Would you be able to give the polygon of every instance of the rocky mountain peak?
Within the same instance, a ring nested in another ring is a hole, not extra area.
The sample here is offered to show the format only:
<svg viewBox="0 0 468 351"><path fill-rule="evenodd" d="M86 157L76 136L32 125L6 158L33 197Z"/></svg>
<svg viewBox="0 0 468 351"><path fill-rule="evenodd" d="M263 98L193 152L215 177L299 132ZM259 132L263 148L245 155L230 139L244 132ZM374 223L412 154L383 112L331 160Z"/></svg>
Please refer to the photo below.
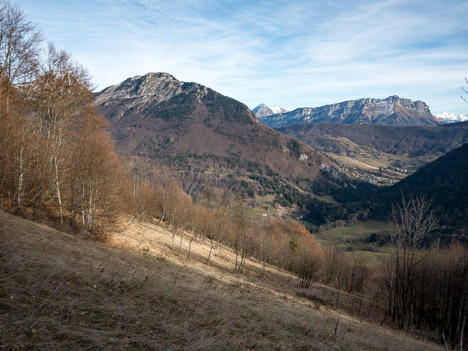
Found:
<svg viewBox="0 0 468 351"><path fill-rule="evenodd" d="M111 86L96 94L96 105L104 105L110 101L134 99L134 106L151 100L158 103L168 100L182 93L195 93L199 99L207 93L207 88L196 83L186 83L178 80L170 74L166 73L159 73L151 72L142 76L138 76L131 77L116 85Z"/></svg>

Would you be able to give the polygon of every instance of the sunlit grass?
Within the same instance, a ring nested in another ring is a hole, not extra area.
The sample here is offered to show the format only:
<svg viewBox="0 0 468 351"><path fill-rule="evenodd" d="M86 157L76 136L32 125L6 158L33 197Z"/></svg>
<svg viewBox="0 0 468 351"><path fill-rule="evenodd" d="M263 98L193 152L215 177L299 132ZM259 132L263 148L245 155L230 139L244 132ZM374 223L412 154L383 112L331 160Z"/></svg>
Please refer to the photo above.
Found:
<svg viewBox="0 0 468 351"><path fill-rule="evenodd" d="M387 232L391 229L389 223L384 221L374 220L369 220L367 221L358 221L354 226L348 227L337 227L332 229L317 233L314 234L318 240L324 244L349 238L363 237L363 236L372 234L373 233L380 233Z"/></svg>

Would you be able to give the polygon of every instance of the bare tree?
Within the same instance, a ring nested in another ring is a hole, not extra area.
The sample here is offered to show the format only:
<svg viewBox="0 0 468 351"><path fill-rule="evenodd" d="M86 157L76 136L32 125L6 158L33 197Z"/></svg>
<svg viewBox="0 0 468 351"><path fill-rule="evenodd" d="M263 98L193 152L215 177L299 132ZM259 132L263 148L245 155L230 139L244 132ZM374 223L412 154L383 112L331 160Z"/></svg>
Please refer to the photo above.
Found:
<svg viewBox="0 0 468 351"><path fill-rule="evenodd" d="M17 6L13 5L8 0L2 0L0 3L0 84L8 82L12 84L17 84L27 82L35 75L38 69L40 45L42 41L42 35L30 22L26 20L24 14Z"/></svg>
<svg viewBox="0 0 468 351"><path fill-rule="evenodd" d="M91 113L76 121L72 130L71 145L72 152L70 162L75 167L67 169L69 193L74 200L69 202L67 207L73 216L80 215L82 226L92 235L96 234L96 230L112 223L118 214L126 210L125 205L130 203L131 184L124 172L123 167L114 150L108 133L103 130L108 125L102 116ZM69 207L73 204L73 208Z"/></svg>
<svg viewBox="0 0 468 351"><path fill-rule="evenodd" d="M214 246L216 240L222 241L222 239L226 237L226 232L227 234L229 224L227 220L230 214L229 212L229 208L225 203L213 214L213 218L210 222L208 230L206 236L210 241L210 249L206 263L210 260Z"/></svg>
<svg viewBox="0 0 468 351"><path fill-rule="evenodd" d="M2 101L0 105L0 121L2 125L0 129L1 138L0 147L1 151L0 160L5 157L1 173L1 185L4 190L7 183L13 181L16 185L15 195L17 205L21 207L26 189L26 174L28 166L27 159L31 157L31 144L27 143L31 141L31 126L23 103L14 103L15 107L14 112L11 106L13 97L18 102L17 90L15 85L30 81L36 74L39 61L39 49L42 39L41 35L31 23L26 20L21 10L6 0L0 0L0 97ZM14 197L11 193L13 185L11 183L7 190L9 202Z"/></svg>
<svg viewBox="0 0 468 351"><path fill-rule="evenodd" d="M44 56L40 56L41 35L31 23L27 21L19 8L10 4L9 0L0 0L0 208L6 199L9 206L21 211L34 205L34 213L50 201L57 207L47 206L47 211L58 209L61 224L67 214L73 223L80 214L83 225L91 234L125 207L122 198L126 193L127 186L122 166L115 153L108 133L103 130L107 125L104 119L96 114L89 75L81 66L74 62L68 53L50 44Z"/></svg>
<svg viewBox="0 0 468 351"><path fill-rule="evenodd" d="M235 254L235 266L234 273L240 273L244 270L246 255L248 234L249 228L248 229L247 219L243 202L241 197L239 195L238 201L233 213L233 243Z"/></svg>
<svg viewBox="0 0 468 351"><path fill-rule="evenodd" d="M35 108L35 112L38 117L47 139L47 152L49 156L49 167L53 170L54 178L54 187L59 208L60 220L63 224L64 193L62 185L66 164L70 150L67 146L66 139L66 132L71 118L86 114L92 104L93 96L90 90L91 86L89 75L81 66L73 62L70 55L65 51L56 49L53 44L49 44L45 63L41 67L40 77L32 84L33 88L30 101Z"/></svg>
<svg viewBox="0 0 468 351"><path fill-rule="evenodd" d="M214 225L214 218L213 214L210 209L204 206L200 205L192 205L192 209L191 213L192 219L192 235L189 242L189 246L187 255L187 259L189 259L191 254L191 249L192 243L197 237L203 240L204 239L209 236L210 230Z"/></svg>
<svg viewBox="0 0 468 351"><path fill-rule="evenodd" d="M410 309L411 297L415 292L415 280L416 268L424 256L424 253L418 252L427 236L435 229L438 219L435 214L431 209L432 201L423 195L405 197L402 193L402 199L399 205L393 206L389 221L393 225L397 232L396 237L397 241L395 251L388 266L388 276L387 280L389 293L389 312L400 328L410 323L408 315Z"/></svg>
<svg viewBox="0 0 468 351"><path fill-rule="evenodd" d="M406 197L402 195L401 204L392 206L392 210L390 216L390 222L397 231L397 241L398 247L416 249L420 248L428 234L434 230L438 222L438 219L433 210L431 210L432 200L423 195L419 196L412 196Z"/></svg>

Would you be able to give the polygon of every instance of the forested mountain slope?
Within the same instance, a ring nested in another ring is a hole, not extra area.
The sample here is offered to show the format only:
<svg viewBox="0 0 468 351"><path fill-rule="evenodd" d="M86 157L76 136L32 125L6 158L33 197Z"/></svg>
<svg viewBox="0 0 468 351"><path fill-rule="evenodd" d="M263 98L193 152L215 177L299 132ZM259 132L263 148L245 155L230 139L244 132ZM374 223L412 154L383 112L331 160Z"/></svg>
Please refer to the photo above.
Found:
<svg viewBox="0 0 468 351"><path fill-rule="evenodd" d="M468 142L443 156L423 167L414 174L406 178L395 185L383 190L374 197L373 201L377 204L376 207L380 212L388 211L391 207L391 203L396 203L401 199L402 193L406 196L413 195L424 195L428 199L433 201L433 207L441 218L441 225L456 226L463 228L465 233L468 226L468 188L467 184L468 174Z"/></svg>

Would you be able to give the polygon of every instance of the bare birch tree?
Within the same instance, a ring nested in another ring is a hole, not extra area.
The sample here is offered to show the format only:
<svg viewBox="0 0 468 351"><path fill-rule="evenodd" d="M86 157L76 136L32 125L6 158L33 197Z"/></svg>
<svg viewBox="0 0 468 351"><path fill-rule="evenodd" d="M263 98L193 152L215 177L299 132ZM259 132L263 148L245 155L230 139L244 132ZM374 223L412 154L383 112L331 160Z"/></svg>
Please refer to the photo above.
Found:
<svg viewBox="0 0 468 351"><path fill-rule="evenodd" d="M404 327L405 323L409 323L408 317L410 298L414 288L414 280L417 266L423 257L423 253L418 252L427 236L434 230L437 224L438 220L435 214L431 209L432 201L424 196L413 196L405 197L402 193L402 199L399 205L393 206L389 221L393 225L396 230L396 248L388 267L389 311L400 328Z"/></svg>
<svg viewBox="0 0 468 351"><path fill-rule="evenodd" d="M233 212L233 243L235 254L235 266L234 273L242 273L244 267L247 254L247 243L249 231L245 209L243 202L241 197L239 195L237 204Z"/></svg>

